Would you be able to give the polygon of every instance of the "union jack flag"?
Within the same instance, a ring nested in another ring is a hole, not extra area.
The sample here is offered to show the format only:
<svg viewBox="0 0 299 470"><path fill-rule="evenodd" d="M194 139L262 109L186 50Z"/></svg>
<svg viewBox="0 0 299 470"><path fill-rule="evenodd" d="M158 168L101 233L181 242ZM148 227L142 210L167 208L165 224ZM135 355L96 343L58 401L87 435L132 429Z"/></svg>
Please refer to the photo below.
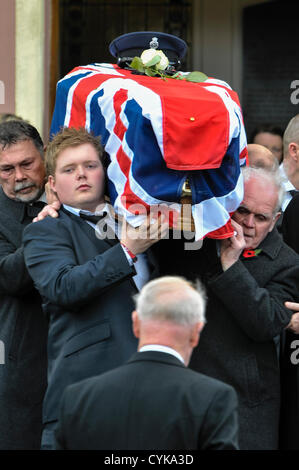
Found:
<svg viewBox="0 0 299 470"><path fill-rule="evenodd" d="M108 169L109 195L116 212L122 213L133 226L138 226L144 219L144 214L135 215L136 204L141 205L149 212L150 208L159 204L181 208L182 187L187 178L192 192L192 213L195 225L196 240L206 237L219 239L231 237L234 231L229 216L236 210L243 198L243 181L240 167L246 164L247 146L242 114L237 94L223 81L211 78L199 83L137 75L114 64L98 63L75 68L58 82L55 106L51 128L51 136L64 127L83 127L101 137L102 143L110 158Z"/></svg>

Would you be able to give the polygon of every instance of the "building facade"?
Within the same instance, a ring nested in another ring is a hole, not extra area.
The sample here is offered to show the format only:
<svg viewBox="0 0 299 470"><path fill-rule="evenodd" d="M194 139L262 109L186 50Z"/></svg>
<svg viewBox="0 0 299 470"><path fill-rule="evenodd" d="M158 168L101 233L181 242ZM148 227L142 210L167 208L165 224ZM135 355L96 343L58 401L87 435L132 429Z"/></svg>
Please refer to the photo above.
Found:
<svg viewBox="0 0 299 470"><path fill-rule="evenodd" d="M49 130L55 98L56 82L76 65L83 65L93 62L114 62L114 58L109 55L108 46L111 40L123 33L141 30L163 31L180 36L187 42L189 49L185 64L185 70L199 70L210 76L227 81L239 95L242 105L244 100L249 111L244 114L249 126L253 126L255 120L261 121L266 119L257 101L255 108L260 115L254 116L250 104L259 89L276 94L275 87L269 89L267 76L259 77L262 59L254 63L255 48L271 47L273 40L267 42L270 32L274 34L272 16L288 10L287 2L254 0L60 0L0 0L0 113L9 112L14 113L28 120L38 128L46 142L49 136ZM285 81L276 85L284 87L285 95L279 106L280 117L271 116L271 121L280 120L281 126L299 111L288 97L291 93L290 87L299 76L291 65L292 59L291 54L285 67ZM260 29L265 22L265 39L260 32L259 42L254 42L256 33L251 18L260 18ZM250 53L244 50L244 44L250 48ZM272 60L266 68L271 71ZM280 34L284 34L282 21ZM290 17L297 16L288 11ZM279 71L279 63L275 69Z"/></svg>

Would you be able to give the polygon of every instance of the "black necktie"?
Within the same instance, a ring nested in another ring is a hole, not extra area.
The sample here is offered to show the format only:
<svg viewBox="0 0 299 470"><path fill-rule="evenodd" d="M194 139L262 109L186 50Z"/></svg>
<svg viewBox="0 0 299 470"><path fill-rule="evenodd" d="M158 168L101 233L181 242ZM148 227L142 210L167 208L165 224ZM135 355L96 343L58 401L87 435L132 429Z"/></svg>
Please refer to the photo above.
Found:
<svg viewBox="0 0 299 470"><path fill-rule="evenodd" d="M36 201L30 204L26 204L26 212L28 217L33 219L34 218L36 217L46 204L47 203L45 203L41 201Z"/></svg>
<svg viewBox="0 0 299 470"><path fill-rule="evenodd" d="M82 219L83 217L83 219L91 222L95 224L96 224L107 215L107 212L103 212L103 214L99 215L90 215L80 212L79 214Z"/></svg>

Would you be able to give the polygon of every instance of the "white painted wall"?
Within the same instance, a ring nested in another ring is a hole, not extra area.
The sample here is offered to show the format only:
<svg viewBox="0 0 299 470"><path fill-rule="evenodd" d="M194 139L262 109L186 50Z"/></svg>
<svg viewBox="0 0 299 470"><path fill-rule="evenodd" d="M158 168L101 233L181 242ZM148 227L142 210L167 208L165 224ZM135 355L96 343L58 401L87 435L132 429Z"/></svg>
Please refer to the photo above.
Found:
<svg viewBox="0 0 299 470"><path fill-rule="evenodd" d="M44 62L44 41L45 37L44 24L44 0L15 0L16 28L15 75L15 107L16 113L26 119L37 128L41 135L43 134L44 98L44 75L45 71Z"/></svg>
<svg viewBox="0 0 299 470"><path fill-rule="evenodd" d="M239 95L241 102L242 100L242 12L244 7L260 3L264 3L268 0L193 0L193 70L198 70L203 72L210 76L226 81Z"/></svg>

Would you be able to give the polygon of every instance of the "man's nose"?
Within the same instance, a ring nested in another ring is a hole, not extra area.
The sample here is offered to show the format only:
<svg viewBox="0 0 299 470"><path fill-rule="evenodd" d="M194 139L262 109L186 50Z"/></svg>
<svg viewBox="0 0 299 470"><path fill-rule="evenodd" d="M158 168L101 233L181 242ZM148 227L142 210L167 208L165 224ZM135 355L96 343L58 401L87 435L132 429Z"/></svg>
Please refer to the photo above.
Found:
<svg viewBox="0 0 299 470"><path fill-rule="evenodd" d="M86 176L86 174L84 166L80 165L79 165L76 170L76 175L78 179L85 178Z"/></svg>
<svg viewBox="0 0 299 470"><path fill-rule="evenodd" d="M249 227L254 227L255 223L254 214L250 214L252 213L249 214L248 213L244 219L244 223Z"/></svg>
<svg viewBox="0 0 299 470"><path fill-rule="evenodd" d="M15 168L15 180L19 182L20 181L24 181L22 180L26 179L26 177L25 173L21 167L17 166Z"/></svg>

